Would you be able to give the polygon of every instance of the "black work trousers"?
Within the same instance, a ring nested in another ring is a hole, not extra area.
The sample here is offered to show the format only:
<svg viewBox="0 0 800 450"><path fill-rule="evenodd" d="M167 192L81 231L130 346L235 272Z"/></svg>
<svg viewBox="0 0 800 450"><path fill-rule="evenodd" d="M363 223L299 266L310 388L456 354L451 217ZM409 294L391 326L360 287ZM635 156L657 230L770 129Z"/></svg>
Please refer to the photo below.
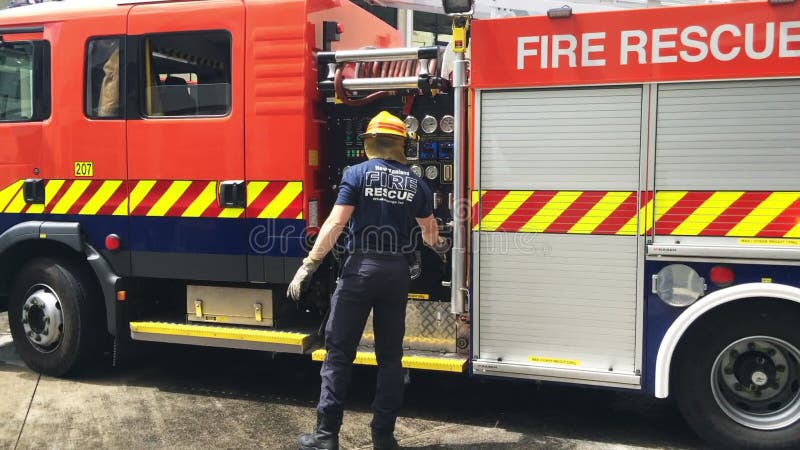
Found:
<svg viewBox="0 0 800 450"><path fill-rule="evenodd" d="M369 313L373 310L373 322L378 370L376 391L372 406L373 414L372 429L380 433L392 433L398 413L403 401L404 377L401 361L403 354L402 344L405 331L406 305L410 280L408 259L404 256L390 255L355 254L347 259L331 301L331 313L325 331L325 343L327 354L321 370L321 392L317 412L335 419L341 418L351 378L353 362Z"/></svg>

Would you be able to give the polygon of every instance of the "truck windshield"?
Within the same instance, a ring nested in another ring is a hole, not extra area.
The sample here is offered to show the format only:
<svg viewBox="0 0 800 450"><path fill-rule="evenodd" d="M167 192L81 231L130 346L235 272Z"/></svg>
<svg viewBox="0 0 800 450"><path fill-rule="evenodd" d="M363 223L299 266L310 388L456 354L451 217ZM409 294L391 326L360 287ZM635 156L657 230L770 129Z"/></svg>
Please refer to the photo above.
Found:
<svg viewBox="0 0 800 450"><path fill-rule="evenodd" d="M23 43L8 43L0 45L0 121L27 121L33 119L34 109L34 47L32 43L25 42Z"/></svg>

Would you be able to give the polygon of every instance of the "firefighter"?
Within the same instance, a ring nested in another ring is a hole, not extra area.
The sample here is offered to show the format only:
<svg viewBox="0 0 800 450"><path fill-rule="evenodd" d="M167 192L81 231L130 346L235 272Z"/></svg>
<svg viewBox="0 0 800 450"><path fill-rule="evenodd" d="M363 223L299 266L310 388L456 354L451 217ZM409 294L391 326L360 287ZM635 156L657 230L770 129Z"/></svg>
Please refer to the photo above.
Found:
<svg viewBox="0 0 800 450"><path fill-rule="evenodd" d="M373 118L362 136L368 160L350 168L343 176L335 206L321 228L313 248L298 270L288 289L287 296L297 300L326 255L331 249L344 229L348 225L347 247L348 255L331 301L331 311L325 330L326 357L321 370L321 392L317 410L316 430L298 437L298 449L338 449L338 437L354 359L369 314L372 309L375 337L375 352L378 364L377 385L373 404L372 437L375 450L398 448L393 436L397 415L403 399L404 375L401 363L407 299L410 280L408 255L414 251L412 230L419 225L424 243L442 255L450 243L439 236L437 223L432 213L432 193L424 181L409 171L404 154L406 131L403 121L384 110Z"/></svg>

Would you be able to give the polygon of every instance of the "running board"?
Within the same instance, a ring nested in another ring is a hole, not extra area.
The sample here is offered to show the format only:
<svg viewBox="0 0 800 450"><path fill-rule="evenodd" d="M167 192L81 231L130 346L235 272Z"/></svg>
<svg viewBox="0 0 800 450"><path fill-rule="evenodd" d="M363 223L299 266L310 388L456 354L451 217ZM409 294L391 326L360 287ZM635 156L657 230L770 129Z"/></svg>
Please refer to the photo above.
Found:
<svg viewBox="0 0 800 450"><path fill-rule="evenodd" d="M450 354L441 354L430 352L415 352L412 354L404 354L402 361L403 368L437 371L463 373L467 360L465 356ZM371 351L358 351L353 364L377 366L376 354ZM326 353L325 349L318 349L312 353L312 360L317 361L324 361Z"/></svg>
<svg viewBox="0 0 800 450"><path fill-rule="evenodd" d="M132 340L182 344L242 349L302 354L309 352L315 345L316 339L312 333L289 331L263 330L259 329L222 326L185 324L158 322L130 322Z"/></svg>

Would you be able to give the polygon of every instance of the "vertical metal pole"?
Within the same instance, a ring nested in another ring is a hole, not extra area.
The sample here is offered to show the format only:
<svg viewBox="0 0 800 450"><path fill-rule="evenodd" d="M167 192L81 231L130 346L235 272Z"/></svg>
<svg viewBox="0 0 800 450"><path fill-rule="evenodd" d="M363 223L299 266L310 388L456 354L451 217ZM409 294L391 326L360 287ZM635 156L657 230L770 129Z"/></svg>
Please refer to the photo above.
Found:
<svg viewBox="0 0 800 450"><path fill-rule="evenodd" d="M464 53L456 53L453 71L454 101L454 167L453 190L454 197L453 206L453 233L451 295L451 313L458 314L465 312L465 303L466 247L466 235L468 203L465 194L465 173L466 159L465 148L466 126L466 97L468 85L467 75L468 71L468 62L465 58Z"/></svg>

